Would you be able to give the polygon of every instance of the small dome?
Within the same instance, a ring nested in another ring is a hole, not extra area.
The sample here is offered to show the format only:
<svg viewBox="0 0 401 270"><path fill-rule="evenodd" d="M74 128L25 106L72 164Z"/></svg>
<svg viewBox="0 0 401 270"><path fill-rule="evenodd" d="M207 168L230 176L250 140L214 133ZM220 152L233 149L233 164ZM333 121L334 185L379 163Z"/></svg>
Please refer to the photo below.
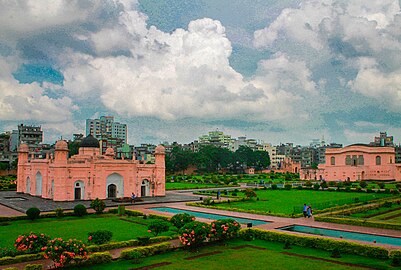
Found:
<svg viewBox="0 0 401 270"><path fill-rule="evenodd" d="M163 145L158 145L155 149L155 154L163 154L165 153L165 149Z"/></svg>
<svg viewBox="0 0 401 270"><path fill-rule="evenodd" d="M82 140L80 144L80 147L91 148L98 148L100 147L99 142L97 139L90 134Z"/></svg>
<svg viewBox="0 0 401 270"><path fill-rule="evenodd" d="M23 143L21 144L20 145L18 151L21 152L29 152L29 148L27 144Z"/></svg>
<svg viewBox="0 0 401 270"><path fill-rule="evenodd" d="M68 150L68 146L67 142L63 140L60 140L56 142L55 146L55 150Z"/></svg>
<svg viewBox="0 0 401 270"><path fill-rule="evenodd" d="M108 156L114 156L114 149L110 147L106 149L105 155Z"/></svg>

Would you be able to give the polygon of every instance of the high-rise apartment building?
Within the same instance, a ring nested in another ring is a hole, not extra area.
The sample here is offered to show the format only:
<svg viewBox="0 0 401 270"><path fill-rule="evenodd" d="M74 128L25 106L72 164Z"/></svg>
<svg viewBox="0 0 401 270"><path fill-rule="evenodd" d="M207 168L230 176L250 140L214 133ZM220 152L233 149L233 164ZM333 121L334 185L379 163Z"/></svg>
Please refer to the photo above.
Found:
<svg viewBox="0 0 401 270"><path fill-rule="evenodd" d="M122 141L122 143L127 143L127 124L122 124L118 122L114 122L114 116L101 116L100 119L86 119L86 135L92 134L98 140L110 138L118 139Z"/></svg>
<svg viewBox="0 0 401 270"><path fill-rule="evenodd" d="M26 143L28 146L30 151L32 151L40 146L38 145L41 144L43 140L43 132L41 128L41 126L34 126L19 124L17 130L13 130L11 134L11 137L10 150L15 152L18 148L21 143Z"/></svg>

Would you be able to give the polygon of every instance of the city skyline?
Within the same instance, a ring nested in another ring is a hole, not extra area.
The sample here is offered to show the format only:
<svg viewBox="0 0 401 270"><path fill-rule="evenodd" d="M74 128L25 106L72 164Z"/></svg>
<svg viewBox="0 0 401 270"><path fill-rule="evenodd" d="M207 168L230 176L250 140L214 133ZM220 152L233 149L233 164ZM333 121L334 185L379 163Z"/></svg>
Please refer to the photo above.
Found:
<svg viewBox="0 0 401 270"><path fill-rule="evenodd" d="M54 142L58 137L70 138L73 133L85 133L85 120L98 118L102 115L113 115L119 122L127 124L129 144L157 143L162 141L188 143L209 131L217 129L234 137L245 136L274 144L290 142L306 146L312 140L324 137L326 142L334 142L346 145L354 143L369 143L381 130L393 135L398 145L401 137L401 112L399 104L401 95L401 45L401 17L399 1L292 1L208 0L196 1L150 0L128 1L52 1L46 2L30 1L0 2L0 130L14 130L18 124L39 125L45 130L44 142Z"/></svg>

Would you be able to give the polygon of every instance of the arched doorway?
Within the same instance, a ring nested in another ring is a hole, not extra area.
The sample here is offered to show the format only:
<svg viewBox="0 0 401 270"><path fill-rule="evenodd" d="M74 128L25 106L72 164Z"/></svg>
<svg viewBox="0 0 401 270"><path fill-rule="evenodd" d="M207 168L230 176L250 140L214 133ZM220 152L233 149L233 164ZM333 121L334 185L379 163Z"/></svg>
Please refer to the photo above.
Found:
<svg viewBox="0 0 401 270"><path fill-rule="evenodd" d="M124 181L123 177L119 174L117 173L113 173L108 176L106 180L106 191L107 197L112 198L120 197L124 197ZM112 196L109 195L114 195Z"/></svg>
<svg viewBox="0 0 401 270"><path fill-rule="evenodd" d="M107 197L110 198L116 198L117 194L117 188L115 184L110 184L109 186L108 184L107 191Z"/></svg>
<svg viewBox="0 0 401 270"><path fill-rule="evenodd" d="M42 176L40 172L37 172L35 179L36 180L36 184L35 187L36 185L35 195L37 196L41 196L42 194Z"/></svg>
<svg viewBox="0 0 401 270"><path fill-rule="evenodd" d="M150 196L150 182L146 179L142 181L141 188L141 197Z"/></svg>
<svg viewBox="0 0 401 270"><path fill-rule="evenodd" d="M26 188L25 193L30 193L31 186L30 179L31 178L27 177L26 182Z"/></svg>
<svg viewBox="0 0 401 270"><path fill-rule="evenodd" d="M76 181L74 184L74 200L80 200L84 199L84 185L83 181Z"/></svg>

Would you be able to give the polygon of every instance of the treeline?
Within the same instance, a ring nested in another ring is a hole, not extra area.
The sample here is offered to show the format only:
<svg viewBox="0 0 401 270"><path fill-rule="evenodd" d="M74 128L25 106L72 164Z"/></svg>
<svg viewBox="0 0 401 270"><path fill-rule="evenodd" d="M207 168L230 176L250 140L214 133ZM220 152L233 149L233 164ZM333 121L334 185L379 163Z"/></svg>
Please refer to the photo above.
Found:
<svg viewBox="0 0 401 270"><path fill-rule="evenodd" d="M270 164L270 159L268 153L269 152L254 150L246 146L240 146L237 151L233 152L226 148L222 148L211 145L200 146L199 151L195 153L189 150L176 146L172 149L171 153L166 155L166 170L171 173L183 172L185 170L190 166L195 166L200 173L211 173L218 172L222 170L236 174L243 173L246 168L251 167L255 168L255 170L261 170L267 168Z"/></svg>

